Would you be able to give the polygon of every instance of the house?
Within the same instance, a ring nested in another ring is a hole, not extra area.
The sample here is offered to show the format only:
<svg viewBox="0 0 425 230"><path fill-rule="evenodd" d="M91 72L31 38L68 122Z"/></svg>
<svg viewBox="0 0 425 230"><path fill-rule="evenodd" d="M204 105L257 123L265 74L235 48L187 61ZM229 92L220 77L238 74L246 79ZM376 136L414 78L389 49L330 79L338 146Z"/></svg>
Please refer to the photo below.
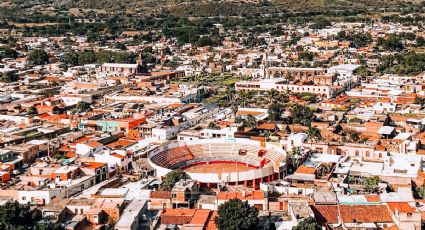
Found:
<svg viewBox="0 0 425 230"><path fill-rule="evenodd" d="M384 229L390 227L396 226L386 205L373 205L355 204L353 205L314 205L311 207L313 211L317 223L323 227L330 229L340 229L343 225L345 229Z"/></svg>
<svg viewBox="0 0 425 230"><path fill-rule="evenodd" d="M69 203L66 206L68 210L68 214L73 215L85 215L90 209L93 205L94 205L95 201L94 199L70 199Z"/></svg>
<svg viewBox="0 0 425 230"><path fill-rule="evenodd" d="M125 205L125 199L123 198L98 198L92 206L86 213L87 218L92 224L97 225L106 223L106 221L118 221L124 209Z"/></svg>
<svg viewBox="0 0 425 230"><path fill-rule="evenodd" d="M51 203L47 204L41 208L43 218L48 218L50 221L55 222L61 222L65 220L67 214L67 210L66 206L71 201L68 199L54 198Z"/></svg>
<svg viewBox="0 0 425 230"><path fill-rule="evenodd" d="M259 210L268 210L268 201L263 191L243 191L241 192L219 192L216 197L217 197L217 207L231 199L239 199L243 201L246 201L251 205L255 207Z"/></svg>
<svg viewBox="0 0 425 230"><path fill-rule="evenodd" d="M415 206L408 204L410 203L404 202L388 202L387 204L392 216L394 221L399 228L402 229L412 229L417 230L421 229L421 212L415 208Z"/></svg>
<svg viewBox="0 0 425 230"><path fill-rule="evenodd" d="M147 210L147 201L145 200L133 199L124 210L120 218L117 223L116 223L114 228L117 230L129 230L146 229L150 226L149 225L146 220L143 216ZM142 226L145 225L144 227Z"/></svg>
<svg viewBox="0 0 425 230"><path fill-rule="evenodd" d="M172 208L172 203L171 199L172 197L172 193L168 191L152 191L150 194L150 196L148 205L148 209L151 210L158 210Z"/></svg>
<svg viewBox="0 0 425 230"><path fill-rule="evenodd" d="M160 226L157 226L161 229L165 229L168 225L175 225L179 226L179 229L199 229L216 230L217 226L215 225L214 220L215 216L217 216L217 212L209 210L201 209L166 209L161 211L160 216Z"/></svg>
<svg viewBox="0 0 425 230"><path fill-rule="evenodd" d="M87 175L95 176L95 180L96 184L106 180L109 179L109 172L107 163L95 162L81 162L81 166L80 169Z"/></svg>
<svg viewBox="0 0 425 230"><path fill-rule="evenodd" d="M197 193L199 189L199 185L195 182L197 181L186 179L188 180L181 180L175 184L171 191L171 198L172 206L175 208L185 207L190 208L194 203Z"/></svg>

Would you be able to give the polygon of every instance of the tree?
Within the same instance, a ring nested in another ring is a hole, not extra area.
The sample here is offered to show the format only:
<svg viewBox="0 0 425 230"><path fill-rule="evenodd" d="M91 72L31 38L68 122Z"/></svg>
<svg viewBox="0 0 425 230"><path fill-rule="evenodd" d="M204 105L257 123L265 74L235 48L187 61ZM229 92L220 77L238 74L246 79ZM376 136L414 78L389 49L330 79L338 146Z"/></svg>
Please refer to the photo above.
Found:
<svg viewBox="0 0 425 230"><path fill-rule="evenodd" d="M323 17L319 17L319 19L318 17L316 21L315 19L315 23L310 26L311 29L322 29L328 26L331 26L331 23L327 18Z"/></svg>
<svg viewBox="0 0 425 230"><path fill-rule="evenodd" d="M78 102L76 108L77 106L77 111L80 113L89 111L91 108L89 103L83 101L79 101L81 102Z"/></svg>
<svg viewBox="0 0 425 230"><path fill-rule="evenodd" d="M370 193L375 193L379 192L379 184L381 181L379 177L377 176L372 176L374 177L369 177L365 179L364 184L365 188L364 186L365 191L369 192Z"/></svg>
<svg viewBox="0 0 425 230"><path fill-rule="evenodd" d="M268 109L269 116L269 120L274 121L276 121L281 120L282 116L282 114L284 111L284 106L280 103L276 102L271 104L270 105Z"/></svg>
<svg viewBox="0 0 425 230"><path fill-rule="evenodd" d="M312 148L313 142L316 142L322 140L322 138L320 130L316 128L311 126L311 124L310 124L307 131L307 137L309 140L311 144L311 150Z"/></svg>
<svg viewBox="0 0 425 230"><path fill-rule="evenodd" d="M49 57L48 55L44 50L40 49L36 49L31 51L28 53L28 61L36 65L41 65L49 63Z"/></svg>
<svg viewBox="0 0 425 230"><path fill-rule="evenodd" d="M38 115L38 113L37 109L33 106L32 106L28 108L27 112L29 116L34 116Z"/></svg>
<svg viewBox="0 0 425 230"><path fill-rule="evenodd" d="M161 189L165 191L171 191L175 184L179 181L184 179L188 179L189 177L183 170L179 169L175 170L174 170L166 174L164 179L161 184Z"/></svg>
<svg viewBox="0 0 425 230"><path fill-rule="evenodd" d="M0 59L7 58L16 58L18 55L19 54L15 51L17 50L11 49L11 48L7 46L2 46L4 47L0 47Z"/></svg>
<svg viewBox="0 0 425 230"><path fill-rule="evenodd" d="M208 129L219 130L220 128L216 123L212 122L210 122L207 127Z"/></svg>
<svg viewBox="0 0 425 230"><path fill-rule="evenodd" d="M72 52L68 52L64 54L63 61L64 63L72 65L78 65L79 63L79 54L77 52L73 51Z"/></svg>
<svg viewBox="0 0 425 230"><path fill-rule="evenodd" d="M257 125L257 121L255 117L253 115L249 114L243 121L243 126L246 127L255 127Z"/></svg>
<svg viewBox="0 0 425 230"><path fill-rule="evenodd" d="M9 202L4 205L0 206L0 229L15 229L13 228L21 229L25 229L30 227L33 223L33 218L28 205L21 205L16 202Z"/></svg>
<svg viewBox="0 0 425 230"><path fill-rule="evenodd" d="M4 83L7 83L16 82L19 78L17 74L13 72L4 72L1 76L0 81Z"/></svg>
<svg viewBox="0 0 425 230"><path fill-rule="evenodd" d="M37 225L36 230L62 230L65 228L61 226L62 225L58 223L54 223L48 222L50 223L46 223Z"/></svg>
<svg viewBox="0 0 425 230"><path fill-rule="evenodd" d="M243 202L238 199L232 199L219 206L218 211L218 215L215 219L215 222L219 230L244 230L257 229L258 219L258 210L254 207L249 205L247 201Z"/></svg>
<svg viewBox="0 0 425 230"><path fill-rule="evenodd" d="M96 62L96 56L94 52L90 51L86 51L79 53L79 60L78 58L79 65L91 64Z"/></svg>
<svg viewBox="0 0 425 230"><path fill-rule="evenodd" d="M287 173L295 171L296 167L297 169L298 167L301 162L300 160L303 158L304 154L305 154L303 149L300 147L293 147L292 150L287 152L286 161L287 168ZM292 170L294 171L290 170L290 166Z"/></svg>
<svg viewBox="0 0 425 230"><path fill-rule="evenodd" d="M309 126L314 118L314 113L307 107L300 105L296 104L298 105L293 106L291 112L292 122L295 124L301 124L305 126Z"/></svg>
<svg viewBox="0 0 425 230"><path fill-rule="evenodd" d="M298 225L292 228L292 230L319 230L323 229L321 227L316 221L313 217L310 217L303 219Z"/></svg>

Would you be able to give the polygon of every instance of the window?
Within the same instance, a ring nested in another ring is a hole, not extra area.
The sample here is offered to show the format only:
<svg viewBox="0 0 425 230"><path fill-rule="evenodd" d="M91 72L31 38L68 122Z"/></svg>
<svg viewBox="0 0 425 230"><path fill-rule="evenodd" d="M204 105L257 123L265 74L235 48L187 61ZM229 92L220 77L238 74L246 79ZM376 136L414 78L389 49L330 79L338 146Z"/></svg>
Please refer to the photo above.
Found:
<svg viewBox="0 0 425 230"><path fill-rule="evenodd" d="M172 194L172 198L176 198L176 194Z"/></svg>
<svg viewBox="0 0 425 230"><path fill-rule="evenodd" d="M370 157L370 155L369 151L366 151L366 157Z"/></svg>
<svg viewBox="0 0 425 230"><path fill-rule="evenodd" d="M78 214L78 210L79 209L75 208L74 212L77 216Z"/></svg>
<svg viewBox="0 0 425 230"><path fill-rule="evenodd" d="M27 197L22 197L22 201L23 199L25 202L26 198Z"/></svg>
<svg viewBox="0 0 425 230"><path fill-rule="evenodd" d="M356 150L355 152L355 156L359 156L359 150Z"/></svg>
<svg viewBox="0 0 425 230"><path fill-rule="evenodd" d="M412 213L407 213L407 216L410 217L412 216Z"/></svg>
<svg viewBox="0 0 425 230"><path fill-rule="evenodd" d="M382 158L382 153L379 153L379 158Z"/></svg>

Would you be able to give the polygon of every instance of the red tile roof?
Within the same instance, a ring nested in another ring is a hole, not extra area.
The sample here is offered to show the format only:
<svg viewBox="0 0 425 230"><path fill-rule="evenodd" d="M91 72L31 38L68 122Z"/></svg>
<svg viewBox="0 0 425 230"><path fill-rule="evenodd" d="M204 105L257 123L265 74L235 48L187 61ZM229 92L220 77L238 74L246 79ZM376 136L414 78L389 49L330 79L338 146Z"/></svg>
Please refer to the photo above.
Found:
<svg viewBox="0 0 425 230"><path fill-rule="evenodd" d="M380 196L378 195L365 195L365 199L366 198L368 202L380 202Z"/></svg>
<svg viewBox="0 0 425 230"><path fill-rule="evenodd" d="M249 192L245 192L245 197L243 193L244 192L219 192L217 195L217 199L220 200L228 200L237 198L241 200L262 200L266 197L265 196L263 191L253 191Z"/></svg>
<svg viewBox="0 0 425 230"><path fill-rule="evenodd" d="M94 162L84 162L82 165L82 167L87 168L95 169L100 168L106 165L106 163Z"/></svg>
<svg viewBox="0 0 425 230"><path fill-rule="evenodd" d="M274 123L264 123L262 124L261 124L256 127L257 129L268 130L275 130L276 128L276 124Z"/></svg>
<svg viewBox="0 0 425 230"><path fill-rule="evenodd" d="M125 157L119 154L115 153L114 153L110 155L116 157L118 158L123 159L125 158Z"/></svg>
<svg viewBox="0 0 425 230"><path fill-rule="evenodd" d="M316 168L315 167L301 166L295 171L295 173L304 174L315 174L316 170Z"/></svg>
<svg viewBox="0 0 425 230"><path fill-rule="evenodd" d="M102 144L96 141L90 141L85 144L93 148L98 148L104 145L102 145Z"/></svg>
<svg viewBox="0 0 425 230"><path fill-rule="evenodd" d="M150 194L150 198L165 199L171 198L171 192L167 191L152 191Z"/></svg>
<svg viewBox="0 0 425 230"><path fill-rule="evenodd" d="M415 212L416 210L406 202L390 202L386 204L388 205L388 206L392 212L396 212L394 211L397 210L400 212L409 212L407 213Z"/></svg>
<svg viewBox="0 0 425 230"><path fill-rule="evenodd" d="M354 219L358 222L367 223L391 223L392 219L390 214L386 205L340 205L340 210L342 221L346 223L352 223ZM329 224L333 224L338 223L338 207L335 205L313 205L312 208L316 218L319 224L323 226Z"/></svg>
<svg viewBox="0 0 425 230"><path fill-rule="evenodd" d="M160 221L161 219L161 224L174 224L179 225L188 224L192 220L192 216L194 215L196 210L194 209L166 209L162 211Z"/></svg>

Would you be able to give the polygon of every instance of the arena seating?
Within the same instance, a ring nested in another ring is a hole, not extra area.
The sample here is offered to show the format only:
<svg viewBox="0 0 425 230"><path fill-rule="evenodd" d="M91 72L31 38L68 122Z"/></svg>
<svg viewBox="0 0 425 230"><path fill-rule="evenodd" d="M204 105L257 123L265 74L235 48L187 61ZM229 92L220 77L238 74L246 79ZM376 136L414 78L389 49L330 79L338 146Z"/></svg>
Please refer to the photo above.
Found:
<svg viewBox="0 0 425 230"><path fill-rule="evenodd" d="M265 166L272 166L275 168L279 167L280 162L284 159L283 155L272 149L267 149L267 151L263 151L263 155L258 155L259 151L265 149L256 145L251 145L236 143L209 143L207 144L201 144L182 146L167 150L156 155L151 158L152 161L162 167L173 169L184 167L184 166L200 162L219 160L240 161L259 167L263 165ZM245 156L239 156L239 150L244 150L247 152Z"/></svg>

